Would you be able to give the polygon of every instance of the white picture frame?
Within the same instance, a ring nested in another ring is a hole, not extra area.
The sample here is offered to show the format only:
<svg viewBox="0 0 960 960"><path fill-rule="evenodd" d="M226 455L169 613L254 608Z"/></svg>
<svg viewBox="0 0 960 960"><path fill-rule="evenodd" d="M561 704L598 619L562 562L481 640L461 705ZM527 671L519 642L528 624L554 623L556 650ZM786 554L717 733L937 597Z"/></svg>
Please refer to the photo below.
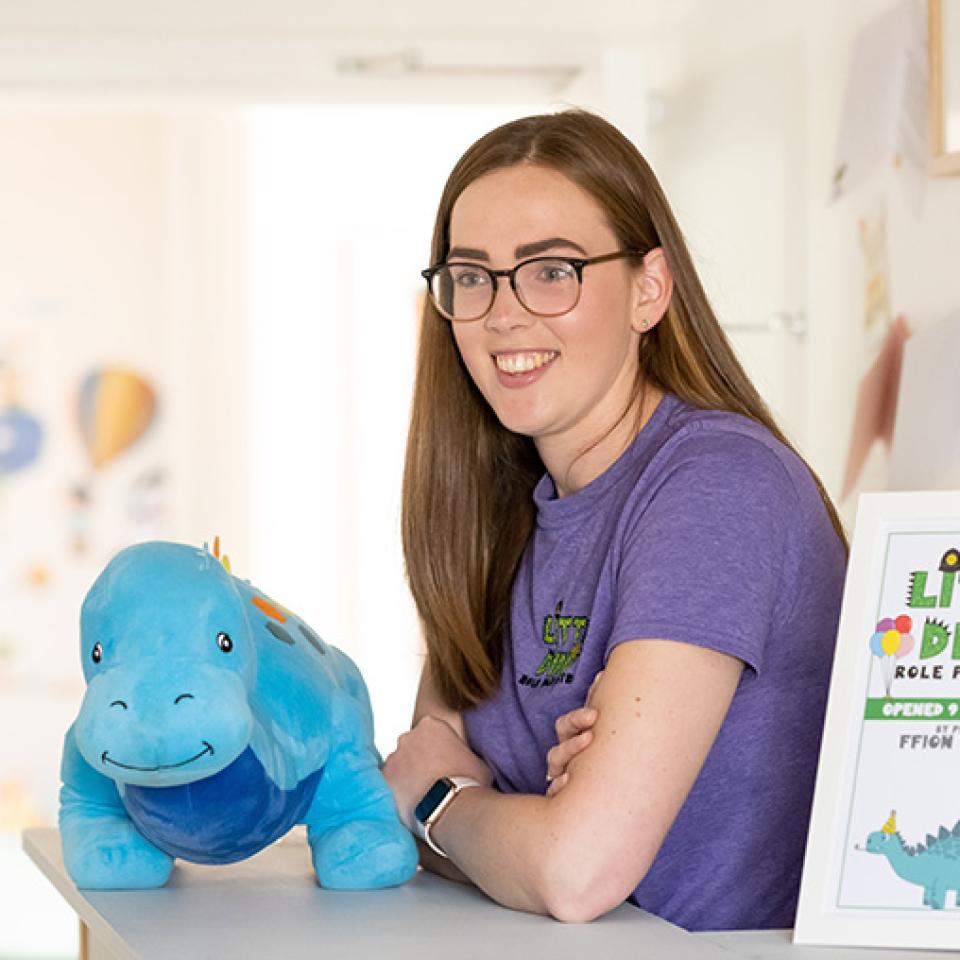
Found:
<svg viewBox="0 0 960 960"><path fill-rule="evenodd" d="M928 0L928 69L930 128L930 171L935 176L960 174L960 0Z"/></svg>
<svg viewBox="0 0 960 960"><path fill-rule="evenodd" d="M797 944L900 948L960 949L960 895L951 887L944 897L902 874L937 880L936 850L956 851L953 867L960 885L960 836L940 840L940 826L951 832L960 818L960 656L960 578L950 565L960 568L960 491L866 493L860 496L846 580L794 936Z"/></svg>

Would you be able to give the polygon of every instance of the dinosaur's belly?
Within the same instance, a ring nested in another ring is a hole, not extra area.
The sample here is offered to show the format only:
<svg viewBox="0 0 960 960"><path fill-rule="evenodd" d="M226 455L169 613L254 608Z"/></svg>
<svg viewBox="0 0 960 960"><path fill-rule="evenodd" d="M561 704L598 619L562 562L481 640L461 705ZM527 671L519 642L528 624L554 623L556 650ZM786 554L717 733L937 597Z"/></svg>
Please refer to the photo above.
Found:
<svg viewBox="0 0 960 960"><path fill-rule="evenodd" d="M155 845L172 856L199 863L229 863L249 857L282 836L293 826L303 820L313 798L320 771L315 772L290 791L280 790L267 775L249 746L233 763L214 776L182 786L156 788L127 785L123 792L123 802L129 815L142 834Z"/></svg>

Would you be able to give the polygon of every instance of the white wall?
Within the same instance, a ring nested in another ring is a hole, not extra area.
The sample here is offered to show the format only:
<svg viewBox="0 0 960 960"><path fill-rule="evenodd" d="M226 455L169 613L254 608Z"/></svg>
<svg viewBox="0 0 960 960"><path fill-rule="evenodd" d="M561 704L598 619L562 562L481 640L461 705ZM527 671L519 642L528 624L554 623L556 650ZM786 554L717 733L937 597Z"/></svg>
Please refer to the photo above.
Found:
<svg viewBox="0 0 960 960"><path fill-rule="evenodd" d="M361 107L259 108L250 114L251 314L250 474L252 489L252 577L358 662L372 695L379 748L386 755L409 725L423 657L419 626L404 577L399 528L402 469L411 398L420 303L436 205L449 170L468 144L497 124L537 109L532 105L472 107L366 105Z"/></svg>
<svg viewBox="0 0 960 960"><path fill-rule="evenodd" d="M757 322L779 309L805 312L808 332L802 341L788 334L732 333L731 338L749 373L836 502L840 495L860 378L877 346L863 331L864 267L858 239L859 219L885 209L888 241L891 315L904 314L916 332L960 307L960 277L955 264L960 242L960 177L925 179L925 202L919 217L905 199L901 177L887 160L884 170L832 206L828 202L846 86L858 32L896 5L890 0L815 1L804 5L724 3L725 18L675 32L660 46L643 45L640 31L625 28L620 41L634 61L629 69L597 57L590 73L573 87L568 98L602 109L633 135L663 183L722 323ZM859 488L840 507L846 523L852 525L858 491L885 487L888 462L887 450L878 443L866 465ZM633 89L610 89L612 76L629 75Z"/></svg>
<svg viewBox="0 0 960 960"><path fill-rule="evenodd" d="M128 542L155 537L199 543L219 531L242 558L247 553L247 478L243 456L246 400L242 173L235 124L229 116L47 102L26 104L10 99L0 104L0 264L0 413L11 398L44 425L44 443L38 460L18 472L0 476L0 729L7 731L0 744L0 901L22 907L0 925L0 955L50 954L75 948L76 922L49 886L31 883L36 873L18 850L21 826L56 822L61 744L84 690L79 661L78 614L83 595L109 557ZM94 470L78 426L77 396L82 379L94 369L113 365L134 369L153 384L160 404L153 423L142 439ZM85 484L93 499L81 519L73 509L69 491L76 482ZM137 478L160 468L165 481L149 494L137 493ZM25 906L34 893L47 922L40 928ZM79 529L88 542L82 553L73 546ZM5 395L16 372L16 398Z"/></svg>
<svg viewBox="0 0 960 960"><path fill-rule="evenodd" d="M905 201L899 178L888 162L886 171L830 208L823 200L832 172L844 90L858 32L895 6L888 0L861 0L842 4L822 2L808 19L805 86L807 129L806 165L809 201L807 211L807 304L816 322L811 339L805 383L805 418L811 449L831 489L839 491L865 346L861 320L863 309L862 270L857 242L857 220L881 204L886 209L889 252L891 313L904 313L913 330L920 330L960 307L960 277L956 268L960 237L960 178L927 178L923 212L918 218ZM865 472L863 489L882 489L886 481L887 457L879 446ZM844 504L846 518L852 522L856 499L852 497Z"/></svg>
<svg viewBox="0 0 960 960"><path fill-rule="evenodd" d="M789 436L804 446L802 394L798 388L804 358L803 341L788 331L773 332L767 324L778 313L799 314L803 308L803 231L804 199L802 158L804 131L797 118L802 116L803 95L797 81L802 74L802 47L797 37L787 36L745 52L734 61L714 65L706 58L687 56L688 72L662 93L662 119L651 126L649 153L686 238L708 295L745 367Z"/></svg>

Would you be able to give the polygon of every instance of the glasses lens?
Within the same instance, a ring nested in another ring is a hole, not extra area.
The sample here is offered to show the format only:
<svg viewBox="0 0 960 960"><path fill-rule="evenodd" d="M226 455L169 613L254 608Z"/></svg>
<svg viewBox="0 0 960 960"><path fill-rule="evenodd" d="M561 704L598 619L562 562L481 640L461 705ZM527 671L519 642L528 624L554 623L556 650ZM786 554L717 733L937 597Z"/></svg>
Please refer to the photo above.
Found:
<svg viewBox="0 0 960 960"><path fill-rule="evenodd" d="M489 309L493 301L494 292L492 278L484 268L477 265L462 263L453 263L442 267L431 276L430 291L434 304L441 313L449 319L464 320L475 319L484 315Z"/></svg>
<svg viewBox="0 0 960 960"><path fill-rule="evenodd" d="M558 315L569 311L576 305L579 295L580 280L575 267L568 261L561 259L540 259L526 263L517 271L515 280L517 295L525 307L533 313L545 315Z"/></svg>

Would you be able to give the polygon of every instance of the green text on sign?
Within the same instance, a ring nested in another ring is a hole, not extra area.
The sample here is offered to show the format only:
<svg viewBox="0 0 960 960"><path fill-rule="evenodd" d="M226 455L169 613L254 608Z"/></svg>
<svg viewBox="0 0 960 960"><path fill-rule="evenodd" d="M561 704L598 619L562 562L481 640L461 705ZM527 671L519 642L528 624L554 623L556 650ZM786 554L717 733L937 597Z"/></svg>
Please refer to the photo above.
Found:
<svg viewBox="0 0 960 960"><path fill-rule="evenodd" d="M960 699L920 699L870 698L866 700L865 719L895 719L899 720L910 719L924 720L951 719L960 716Z"/></svg>

